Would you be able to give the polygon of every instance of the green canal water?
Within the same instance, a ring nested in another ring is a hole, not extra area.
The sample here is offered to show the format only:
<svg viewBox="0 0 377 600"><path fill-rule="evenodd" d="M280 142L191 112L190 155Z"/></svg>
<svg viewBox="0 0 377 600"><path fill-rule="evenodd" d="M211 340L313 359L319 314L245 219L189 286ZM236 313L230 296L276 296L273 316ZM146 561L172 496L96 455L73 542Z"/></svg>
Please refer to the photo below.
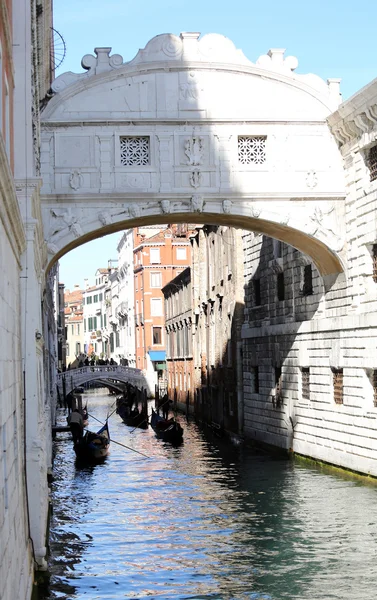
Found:
<svg viewBox="0 0 377 600"><path fill-rule="evenodd" d="M146 454L148 459L113 443L105 463L89 467L77 467L71 441L63 433L56 439L49 548L49 576L38 592L39 600L64 599L90 600L117 599L195 600L199 599L252 600L375 600L377 572L377 486L290 461L256 454L249 450L206 438L197 426L180 418L185 430L183 446L174 448L156 439L153 430L130 430L115 413L110 419L110 432L113 439ZM88 394L89 413L103 421L114 398L101 393ZM95 430L98 424L91 418L89 428Z"/></svg>

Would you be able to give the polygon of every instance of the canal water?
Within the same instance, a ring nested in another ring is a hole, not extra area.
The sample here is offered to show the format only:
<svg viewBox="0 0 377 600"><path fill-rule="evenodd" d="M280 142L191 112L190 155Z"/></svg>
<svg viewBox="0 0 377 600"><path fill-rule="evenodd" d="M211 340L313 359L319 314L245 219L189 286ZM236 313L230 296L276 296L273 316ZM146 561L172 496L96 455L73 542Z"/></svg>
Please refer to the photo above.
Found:
<svg viewBox="0 0 377 600"><path fill-rule="evenodd" d="M52 512L50 535L49 580L37 596L41 600L61 599L94 600L143 599L170 600L219 599L288 600L375 600L377 572L377 486L282 459L276 459L206 437L195 424L180 419L185 430L183 446L176 448L156 439L152 429L131 431L115 413L109 420L111 438L148 456L148 458L113 443L105 463L89 467L78 467L68 434L58 434L55 444L54 479L52 486ZM103 392L87 394L89 414L103 421L115 399ZM98 426L92 417L89 426L93 431Z"/></svg>

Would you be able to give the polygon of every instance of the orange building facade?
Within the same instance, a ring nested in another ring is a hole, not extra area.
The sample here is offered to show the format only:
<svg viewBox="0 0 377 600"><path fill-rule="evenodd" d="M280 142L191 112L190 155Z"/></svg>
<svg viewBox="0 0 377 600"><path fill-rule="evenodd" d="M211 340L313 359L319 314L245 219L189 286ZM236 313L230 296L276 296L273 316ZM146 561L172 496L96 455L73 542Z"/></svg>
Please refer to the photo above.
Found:
<svg viewBox="0 0 377 600"><path fill-rule="evenodd" d="M166 368L166 346L164 304L164 297L161 290L167 283L173 279L191 263L191 245L189 240L190 230L187 225L169 225L161 229L149 238L140 228L134 228L134 272L136 368L156 371L159 380L166 380L165 372Z"/></svg>

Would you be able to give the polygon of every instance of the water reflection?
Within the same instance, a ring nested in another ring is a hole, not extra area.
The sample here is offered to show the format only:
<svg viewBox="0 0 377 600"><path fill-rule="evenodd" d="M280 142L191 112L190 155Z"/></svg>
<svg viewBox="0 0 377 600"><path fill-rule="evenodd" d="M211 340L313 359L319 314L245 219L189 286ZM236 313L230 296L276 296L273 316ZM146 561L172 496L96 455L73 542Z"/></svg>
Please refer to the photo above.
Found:
<svg viewBox="0 0 377 600"><path fill-rule="evenodd" d="M312 468L303 467L284 460L273 459L205 438L194 424L182 423L185 429L184 444L176 449L157 439L152 430L130 430L115 414L110 420L110 433L114 439L150 456L145 458L114 444L105 463L88 467L76 465L71 442L60 439L55 444L53 503L50 543L50 586L40 596L44 599L138 599L147 598L183 600L205 598L226 600L235 599L343 600L349 597L371 600L375 597L373 585L376 576L377 532L377 489ZM112 398L97 393L89 397L89 411L100 420L105 420Z"/></svg>

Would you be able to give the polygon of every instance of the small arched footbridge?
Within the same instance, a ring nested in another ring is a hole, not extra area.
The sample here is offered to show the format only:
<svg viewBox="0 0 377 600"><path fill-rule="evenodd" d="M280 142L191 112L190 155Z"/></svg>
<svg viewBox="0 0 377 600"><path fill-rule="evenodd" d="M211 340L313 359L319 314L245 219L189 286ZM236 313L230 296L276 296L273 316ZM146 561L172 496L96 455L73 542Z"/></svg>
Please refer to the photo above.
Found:
<svg viewBox="0 0 377 600"><path fill-rule="evenodd" d="M63 379L65 382L65 395L71 392L76 388L88 382L95 381L99 381L115 383L119 382L124 383L128 383L140 389L146 388L149 394L152 389L152 383L147 376L145 372L139 369L120 365L97 365L93 366L84 366L57 374L57 384L61 397L63 394Z"/></svg>

